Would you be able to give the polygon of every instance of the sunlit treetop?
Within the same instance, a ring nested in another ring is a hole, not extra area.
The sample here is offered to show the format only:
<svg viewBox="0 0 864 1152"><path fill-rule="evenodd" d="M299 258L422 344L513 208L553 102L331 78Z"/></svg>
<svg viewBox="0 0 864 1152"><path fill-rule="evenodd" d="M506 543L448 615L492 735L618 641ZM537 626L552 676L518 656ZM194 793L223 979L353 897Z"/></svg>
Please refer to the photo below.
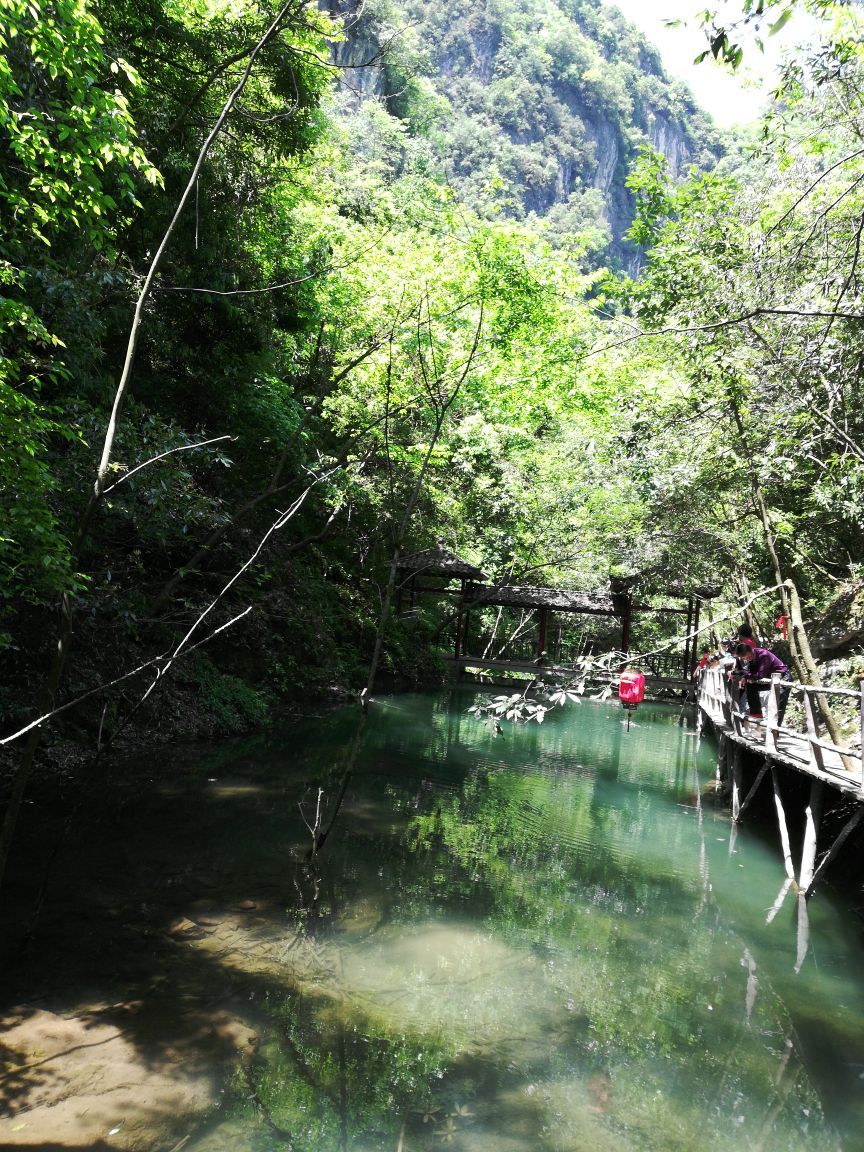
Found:
<svg viewBox="0 0 864 1152"><path fill-rule="evenodd" d="M727 21L716 8L706 8L698 14L709 45L697 58L698 63L711 57L735 71L741 64L749 44L763 52L765 38L775 35L798 13L805 12L827 23L844 9L848 10L853 7L853 0L742 0L739 17ZM850 46L838 28L831 45L840 53Z"/></svg>

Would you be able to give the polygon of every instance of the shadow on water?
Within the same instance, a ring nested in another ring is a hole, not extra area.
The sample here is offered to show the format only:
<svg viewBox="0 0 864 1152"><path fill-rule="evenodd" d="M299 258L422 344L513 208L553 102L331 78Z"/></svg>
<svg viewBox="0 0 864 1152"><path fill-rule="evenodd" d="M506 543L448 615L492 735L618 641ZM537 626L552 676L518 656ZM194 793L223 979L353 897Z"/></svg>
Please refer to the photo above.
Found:
<svg viewBox="0 0 864 1152"><path fill-rule="evenodd" d="M789 910L764 923L782 878L782 861L745 828L731 845L728 818L701 796L713 768L710 748L697 749L672 708L645 706L628 733L615 706L584 703L498 737L466 713L464 696L383 699L359 734L356 712L344 710L215 750L171 750L170 772L151 757L127 763L78 825L54 874L30 948L5 966L6 1003L20 1005L2 1042L0 1143L5 1146L222 1149L464 1149L473 1152L545 1149L853 1149L864 1118L855 1087L864 1064L864 988L860 950L839 909L825 901L811 905L813 956L797 976ZM20 843L10 918L23 915L47 825L33 819Z"/></svg>

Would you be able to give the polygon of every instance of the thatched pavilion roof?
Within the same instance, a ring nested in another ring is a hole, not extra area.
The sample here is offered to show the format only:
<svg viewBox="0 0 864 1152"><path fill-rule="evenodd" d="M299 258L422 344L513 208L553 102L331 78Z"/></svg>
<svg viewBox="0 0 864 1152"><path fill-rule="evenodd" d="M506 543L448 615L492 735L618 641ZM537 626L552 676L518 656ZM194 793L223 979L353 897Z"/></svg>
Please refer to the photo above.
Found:
<svg viewBox="0 0 864 1152"><path fill-rule="evenodd" d="M471 589L472 603L521 608L546 608L557 611L605 615L615 615L615 609L611 598L587 593L541 587L509 585L494 586L490 585Z"/></svg>
<svg viewBox="0 0 864 1152"><path fill-rule="evenodd" d="M435 547L417 552L400 558L398 565L400 571L420 573L431 576L443 576L483 582L488 578L482 571L454 553L449 551L439 544Z"/></svg>

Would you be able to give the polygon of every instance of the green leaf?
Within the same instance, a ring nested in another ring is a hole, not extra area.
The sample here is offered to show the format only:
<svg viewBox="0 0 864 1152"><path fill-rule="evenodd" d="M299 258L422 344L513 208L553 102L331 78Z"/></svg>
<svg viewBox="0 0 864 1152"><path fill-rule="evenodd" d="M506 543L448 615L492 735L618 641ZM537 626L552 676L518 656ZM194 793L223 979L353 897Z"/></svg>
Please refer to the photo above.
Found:
<svg viewBox="0 0 864 1152"><path fill-rule="evenodd" d="M774 36L787 24L794 14L794 9L791 4L785 9L774 23L769 25L769 36Z"/></svg>

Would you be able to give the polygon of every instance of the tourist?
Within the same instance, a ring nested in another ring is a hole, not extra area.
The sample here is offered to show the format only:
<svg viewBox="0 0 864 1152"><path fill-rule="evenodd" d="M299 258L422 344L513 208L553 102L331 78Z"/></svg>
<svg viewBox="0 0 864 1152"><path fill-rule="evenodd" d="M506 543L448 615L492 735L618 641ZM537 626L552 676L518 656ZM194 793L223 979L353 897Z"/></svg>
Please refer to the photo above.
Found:
<svg viewBox="0 0 864 1152"><path fill-rule="evenodd" d="M742 712L746 712L755 718L761 717L761 701L758 688L746 679L747 668L740 659L736 659L736 669L741 693L739 697L739 707ZM756 647L756 644L751 626L745 622L739 626L735 643L747 646L752 650Z"/></svg>
<svg viewBox="0 0 864 1152"><path fill-rule="evenodd" d="M751 626L744 622L738 629L736 643L744 644L755 649L756 643Z"/></svg>
<svg viewBox="0 0 864 1152"><path fill-rule="evenodd" d="M747 690L750 718L761 721L763 717L762 697L758 687L758 682L768 680L774 675L779 675L785 683L781 685L778 694L778 724L782 723L789 694L792 677L788 668L775 654L766 649L740 642L736 647L736 657L743 667L743 683Z"/></svg>

